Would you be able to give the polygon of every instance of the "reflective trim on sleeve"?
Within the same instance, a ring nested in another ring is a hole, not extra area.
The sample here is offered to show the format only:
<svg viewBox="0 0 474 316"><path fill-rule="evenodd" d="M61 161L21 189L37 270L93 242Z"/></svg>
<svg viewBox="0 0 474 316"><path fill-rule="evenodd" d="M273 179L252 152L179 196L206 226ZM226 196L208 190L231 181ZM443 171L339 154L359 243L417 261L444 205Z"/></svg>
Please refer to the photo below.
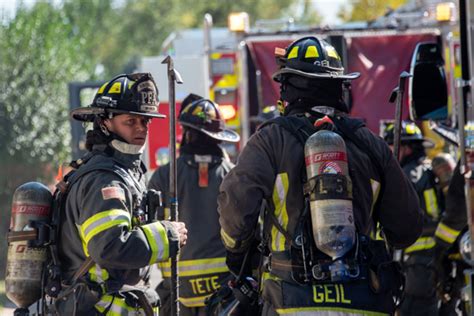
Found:
<svg viewBox="0 0 474 316"><path fill-rule="evenodd" d="M89 271L89 276L90 280L95 282L98 283L102 283L110 278L107 270L102 268L97 264L95 264Z"/></svg>
<svg viewBox="0 0 474 316"><path fill-rule="evenodd" d="M448 243L451 244L455 241L460 232L454 229L453 229L446 225L441 222L440 222L435 233L435 236Z"/></svg>
<svg viewBox="0 0 474 316"><path fill-rule="evenodd" d="M152 251L149 263L150 265L155 263L158 261L168 260L169 256L169 242L166 230L163 225L159 222L155 222L147 225L140 226L144 233Z"/></svg>
<svg viewBox="0 0 474 316"><path fill-rule="evenodd" d="M435 245L435 241L433 237L421 237L417 239L415 243L408 247L403 251L406 253L411 253L419 251L426 250L433 248Z"/></svg>
<svg viewBox="0 0 474 316"><path fill-rule="evenodd" d="M430 215L433 219L437 219L439 216L439 210L438 203L436 195L434 188L433 188L423 191L423 195L424 197L426 210L429 216Z"/></svg>
<svg viewBox="0 0 474 316"><path fill-rule="evenodd" d="M288 217L286 205L286 199L288 191L288 173L279 173L276 178L272 197L275 208L274 212L275 216L278 220L283 229L286 229L288 224ZM271 247L272 251L285 251L285 236L274 226L271 230Z"/></svg>
<svg viewBox="0 0 474 316"><path fill-rule="evenodd" d="M375 205L377 200L379 196L381 186L379 182L373 179L370 179L371 186L372 192L372 202L370 216L372 216Z"/></svg>
<svg viewBox="0 0 474 316"><path fill-rule="evenodd" d="M276 313L284 315L301 316L310 316L315 315L316 312L330 312L331 315L358 316L362 315L369 316L383 316L389 314L384 313L368 311L352 309L347 308L327 307L302 307L300 308L288 308L276 309Z"/></svg>
<svg viewBox="0 0 474 316"><path fill-rule="evenodd" d="M205 306L205 300L213 294L208 294L210 295L196 297L188 298L183 297L179 297L179 300L184 306L189 307L201 307Z"/></svg>
<svg viewBox="0 0 474 316"><path fill-rule="evenodd" d="M221 228L220 232L221 238L225 246L228 248L234 249L236 245L236 241L225 232L223 228Z"/></svg>
<svg viewBox="0 0 474 316"><path fill-rule="evenodd" d="M125 226L130 227L131 223L131 219L130 214L126 211L118 209L111 209L113 210L104 211L96 214L88 218L83 224L79 226L80 235L86 250L87 250L88 244L91 239L98 234L110 228L118 226Z"/></svg>
<svg viewBox="0 0 474 316"><path fill-rule="evenodd" d="M139 316L144 315L144 310L140 308L137 308L127 305L124 298L119 297L107 294L102 296L99 302L95 304L95 308L101 313L103 313L108 310L105 315L110 316ZM156 313L153 314L157 315Z"/></svg>
<svg viewBox="0 0 474 316"><path fill-rule="evenodd" d="M179 275L184 277L193 276L197 276L210 274L225 273L229 271L225 261L226 261L226 257L220 257L216 258L210 258L194 260L178 260L178 267ZM171 261L163 262L158 264L162 271L163 277L167 278L171 277Z"/></svg>

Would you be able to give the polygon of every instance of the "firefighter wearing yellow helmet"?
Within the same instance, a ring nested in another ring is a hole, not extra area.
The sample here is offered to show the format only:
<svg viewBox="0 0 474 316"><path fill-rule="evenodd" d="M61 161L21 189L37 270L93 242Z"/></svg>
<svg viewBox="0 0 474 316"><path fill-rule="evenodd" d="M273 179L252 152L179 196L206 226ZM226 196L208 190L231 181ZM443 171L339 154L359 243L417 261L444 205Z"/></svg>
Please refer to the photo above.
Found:
<svg viewBox="0 0 474 316"><path fill-rule="evenodd" d="M74 119L93 123L93 129L87 132L86 148L90 151L83 157L71 164L77 169L64 177L63 204L61 208L58 252L61 265L61 278L64 285L54 306L60 315L136 315L153 315L158 302L158 297L155 291L148 288L146 283L149 265L166 260L176 254L180 246L186 242L186 230L183 222L155 221L149 217L159 204L155 194L145 192L145 169L141 159L148 133L149 119L165 117L158 110L158 90L152 77L148 72L117 76L100 88L90 106L73 110L71 114Z"/></svg>
<svg viewBox="0 0 474 316"><path fill-rule="evenodd" d="M373 239L377 224L382 227L388 244L397 248L404 248L416 241L422 229L422 215L419 209L417 196L386 143L367 129L361 121L349 117L343 91L345 81L358 78L359 73L345 74L340 57L332 45L315 37L303 37L284 49L276 49L277 61L281 68L274 74L274 79L280 83L281 99L285 106L283 116L264 123L243 148L236 165L224 179L218 199L222 239L227 250L227 265L234 274L241 274L247 251L253 243L262 204L267 206L263 215L263 241L260 247L267 259L262 261L262 287L263 315L289 314L298 315L322 314L327 315L390 314L394 312L396 303L393 298L400 297L401 277L396 264L392 262L383 242Z"/></svg>

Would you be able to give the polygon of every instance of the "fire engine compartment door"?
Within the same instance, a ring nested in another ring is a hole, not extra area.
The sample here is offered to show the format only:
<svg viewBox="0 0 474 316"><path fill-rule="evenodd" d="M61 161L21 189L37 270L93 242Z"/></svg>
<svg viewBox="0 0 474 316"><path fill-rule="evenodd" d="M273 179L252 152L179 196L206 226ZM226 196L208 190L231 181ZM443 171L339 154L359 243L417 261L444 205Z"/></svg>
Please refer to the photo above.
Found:
<svg viewBox="0 0 474 316"><path fill-rule="evenodd" d="M443 120L447 118L448 112L448 100L447 83L443 60L440 45L434 42L424 42L417 45L413 53L410 71L413 77L409 78L409 96L410 114L412 120Z"/></svg>

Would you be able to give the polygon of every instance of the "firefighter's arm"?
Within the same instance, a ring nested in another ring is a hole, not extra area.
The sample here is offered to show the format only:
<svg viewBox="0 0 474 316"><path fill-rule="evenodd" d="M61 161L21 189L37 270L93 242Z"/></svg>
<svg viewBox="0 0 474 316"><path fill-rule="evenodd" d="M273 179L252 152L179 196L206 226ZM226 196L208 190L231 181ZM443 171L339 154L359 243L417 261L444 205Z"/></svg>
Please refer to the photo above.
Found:
<svg viewBox="0 0 474 316"><path fill-rule="evenodd" d="M221 226L221 237L227 250L234 253L243 253L250 246L253 239L259 214L260 206L264 198L271 196L272 189L275 179L274 161L271 157L268 130L273 126L269 126L259 131L250 138L239 157L237 165L230 171L224 179L220 187L220 193L218 197L218 211L220 215L219 221Z"/></svg>
<svg viewBox="0 0 474 316"><path fill-rule="evenodd" d="M446 208L438 225L435 233L435 237L437 245L443 248L449 247L456 239L462 230L467 224L466 200L465 197L464 188L465 182L464 177L460 172L460 165L459 162L454 171L448 190L446 198Z"/></svg>
<svg viewBox="0 0 474 316"><path fill-rule="evenodd" d="M76 223L79 234L83 244L83 250L86 256L91 256L95 263L106 268L123 269L132 269L139 268L167 259L176 254L179 246L179 232L169 221L157 222L137 227L132 227L131 204L131 193L123 183L111 173L98 173L82 186L83 199L79 202L81 213Z"/></svg>
<svg viewBox="0 0 474 316"><path fill-rule="evenodd" d="M405 175L400 166L387 146L384 143L380 148L383 154L384 160L384 180L383 189L380 206L377 216L382 226L385 235L390 245L398 249L405 248L413 244L422 233L423 225L423 215L420 206L417 194L408 178Z"/></svg>

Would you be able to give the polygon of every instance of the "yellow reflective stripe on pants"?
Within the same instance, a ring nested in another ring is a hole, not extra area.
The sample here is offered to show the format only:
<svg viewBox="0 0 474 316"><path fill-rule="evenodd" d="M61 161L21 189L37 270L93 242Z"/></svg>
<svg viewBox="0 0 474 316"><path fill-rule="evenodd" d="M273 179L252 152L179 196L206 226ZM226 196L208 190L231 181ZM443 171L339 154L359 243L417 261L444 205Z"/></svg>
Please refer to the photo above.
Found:
<svg viewBox="0 0 474 316"><path fill-rule="evenodd" d="M288 191L288 173L281 173L277 175L272 196L274 206L275 206L274 214L283 229L286 229L288 224L288 217L286 205L286 198ZM271 230L271 249L274 251L285 251L285 236L274 226Z"/></svg>
<svg viewBox="0 0 474 316"><path fill-rule="evenodd" d="M213 294L210 294L205 296L195 297L189 298L179 297L179 300L184 306L189 307L200 307L205 306L205 302L206 298L207 298Z"/></svg>
<svg viewBox="0 0 474 316"><path fill-rule="evenodd" d="M358 316L362 315L371 316L383 316L388 314L384 313L368 311L352 309L347 308L327 307L302 307L300 308L290 308L276 309L277 313L282 315L301 316L309 316L313 315L326 316Z"/></svg>
<svg viewBox="0 0 474 316"><path fill-rule="evenodd" d="M109 279L109 275L106 269L102 269L98 264L95 264L91 269L90 267L89 274L90 280L95 282L98 283L102 283L107 280Z"/></svg>
<svg viewBox="0 0 474 316"><path fill-rule="evenodd" d="M432 188L427 190L423 191L426 209L427 212L432 218L437 219L439 215L439 210L438 203L436 195L434 188Z"/></svg>
<svg viewBox="0 0 474 316"><path fill-rule="evenodd" d="M404 252L408 254L413 252L431 249L435 246L435 241L433 237L421 237L417 239L415 243L405 249Z"/></svg>
<svg viewBox="0 0 474 316"><path fill-rule="evenodd" d="M169 258L169 243L166 230L162 224L158 222L156 222L146 225L140 226L144 233L152 251L149 263L150 265L155 263L159 261L165 260Z"/></svg>
<svg viewBox="0 0 474 316"><path fill-rule="evenodd" d="M87 250L88 244L91 239L98 234L110 228L118 226L125 226L130 227L131 223L131 219L130 214L126 211L118 209L111 209L113 210L104 211L96 214L90 217L81 225L79 225L79 229L84 248L86 252L86 255L88 255Z"/></svg>
<svg viewBox="0 0 474 316"><path fill-rule="evenodd" d="M178 260L178 267L179 275L184 277L193 276L198 276L202 275L211 274L224 273L229 271L227 266L225 262L225 257L221 257L217 258L211 258L192 260ZM163 262L158 264L162 271L163 277L171 277L171 261Z"/></svg>
<svg viewBox="0 0 474 316"><path fill-rule="evenodd" d="M460 231L453 229L446 225L440 222L435 233L435 236L448 243L451 244L455 241L460 232Z"/></svg>

